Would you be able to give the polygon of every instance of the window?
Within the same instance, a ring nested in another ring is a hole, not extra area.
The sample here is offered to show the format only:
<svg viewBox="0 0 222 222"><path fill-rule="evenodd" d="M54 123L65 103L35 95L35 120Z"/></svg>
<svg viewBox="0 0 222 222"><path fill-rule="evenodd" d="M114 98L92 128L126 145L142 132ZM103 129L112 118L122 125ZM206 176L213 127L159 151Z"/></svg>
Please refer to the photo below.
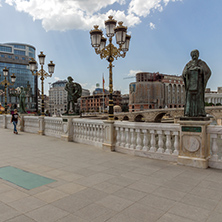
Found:
<svg viewBox="0 0 222 222"><path fill-rule="evenodd" d="M19 45L15 44L14 46L13 44L14 48L22 49L25 49L25 46L23 45Z"/></svg>
<svg viewBox="0 0 222 222"><path fill-rule="evenodd" d="M18 50L14 50L14 54L21 55L25 55L25 51Z"/></svg>
<svg viewBox="0 0 222 222"><path fill-rule="evenodd" d="M0 51L8 52L12 52L12 48L7 46L0 46Z"/></svg>

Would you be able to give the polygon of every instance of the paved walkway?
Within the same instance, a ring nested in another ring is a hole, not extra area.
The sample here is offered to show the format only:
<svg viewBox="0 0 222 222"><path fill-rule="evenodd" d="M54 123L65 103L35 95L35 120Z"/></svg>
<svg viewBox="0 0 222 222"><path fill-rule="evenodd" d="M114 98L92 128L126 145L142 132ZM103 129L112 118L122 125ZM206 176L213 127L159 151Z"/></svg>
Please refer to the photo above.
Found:
<svg viewBox="0 0 222 222"><path fill-rule="evenodd" d="M103 151L99 148L71 142L66 142L54 138L25 133L13 134L11 130L5 129L0 129L0 167L7 166L12 166L56 180L57 181L31 190L26 190L11 183L0 179L0 221L15 222L86 222L188 222L196 221L206 222L222 222L222 170L209 169L205 170L179 166L169 162L153 160L116 153Z"/></svg>

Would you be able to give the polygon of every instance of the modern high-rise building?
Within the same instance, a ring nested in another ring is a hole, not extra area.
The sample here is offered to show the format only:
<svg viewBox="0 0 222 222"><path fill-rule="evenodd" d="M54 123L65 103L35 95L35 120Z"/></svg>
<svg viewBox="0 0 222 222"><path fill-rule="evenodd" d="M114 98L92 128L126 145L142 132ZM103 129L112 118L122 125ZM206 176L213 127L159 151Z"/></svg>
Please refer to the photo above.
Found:
<svg viewBox="0 0 222 222"><path fill-rule="evenodd" d="M37 89L38 85L37 76L33 76L29 68L29 62L30 58L35 58L35 47L27 44L15 43L5 43L0 45L0 82L4 80L3 71L4 68L7 67L9 71L8 80L11 81L10 76L14 73L16 77L16 81L13 86L9 86L7 96L7 102L9 106L14 107L19 103L18 96L16 96L16 88L23 86L25 90L26 94L26 106L27 110L33 112L37 110ZM0 85L0 101L3 106L4 104L4 86Z"/></svg>

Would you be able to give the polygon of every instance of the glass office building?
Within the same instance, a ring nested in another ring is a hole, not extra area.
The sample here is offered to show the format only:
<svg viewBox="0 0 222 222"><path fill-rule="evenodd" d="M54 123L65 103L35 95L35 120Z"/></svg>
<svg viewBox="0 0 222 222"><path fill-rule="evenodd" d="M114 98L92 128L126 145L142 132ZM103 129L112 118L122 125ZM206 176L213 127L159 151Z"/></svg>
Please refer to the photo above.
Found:
<svg viewBox="0 0 222 222"><path fill-rule="evenodd" d="M29 62L30 58L35 58L35 47L27 44L13 43L6 43L4 44L0 44L0 82L4 80L3 71L4 68L7 67L9 71L8 79L11 83L10 75L11 76L13 72L16 76L16 80L13 86L8 86L7 100L8 106L14 108L19 102L18 95L15 89L22 86L24 87L26 94L26 107L28 111L32 112L36 111L37 107L37 77L32 75L31 71L29 69ZM4 86L0 85L0 102L4 107Z"/></svg>

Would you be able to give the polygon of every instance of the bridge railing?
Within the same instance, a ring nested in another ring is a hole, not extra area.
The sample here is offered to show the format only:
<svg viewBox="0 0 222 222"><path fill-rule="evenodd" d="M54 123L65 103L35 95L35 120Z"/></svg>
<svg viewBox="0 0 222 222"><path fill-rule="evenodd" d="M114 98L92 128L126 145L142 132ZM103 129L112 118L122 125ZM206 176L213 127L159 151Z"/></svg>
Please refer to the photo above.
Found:
<svg viewBox="0 0 222 222"><path fill-rule="evenodd" d="M22 116L22 120L20 124L21 131L32 133L41 133L39 134L60 138L70 134L70 137L68 141L72 141L99 147L107 147L118 152L127 153L133 155L148 157L150 158L167 160L177 162L177 158L179 153L180 141L180 128L179 124L144 123L123 121L118 121L112 122L99 120L72 118L69 127L65 124L69 122L64 122L62 118L28 116ZM222 169L222 126L216 126L208 125L207 132L211 138L210 143L211 155L209 161L209 167ZM0 127L3 128L13 129L13 124L10 123L11 117L10 115L0 115Z"/></svg>
<svg viewBox="0 0 222 222"><path fill-rule="evenodd" d="M23 119L23 123L22 121L23 127L24 132L37 133L38 133L39 129L39 121L37 117L33 116L24 116Z"/></svg>
<svg viewBox="0 0 222 222"><path fill-rule="evenodd" d="M98 120L82 119L73 119L72 121L73 133L72 137L74 142L78 142L82 143L96 146L101 147L104 141L104 124L102 120Z"/></svg>
<svg viewBox="0 0 222 222"><path fill-rule="evenodd" d="M56 137L60 138L63 133L62 122L62 118L57 117L51 118L53 117L44 117L44 134L48 136Z"/></svg>
<svg viewBox="0 0 222 222"><path fill-rule="evenodd" d="M116 136L115 150L119 152L127 153L135 155L153 158L158 159L162 159L172 161L176 161L178 156L179 148L179 142L180 128L178 124L164 124L142 123L137 123L123 122L115 121L114 125Z"/></svg>
<svg viewBox="0 0 222 222"><path fill-rule="evenodd" d="M210 143L211 149L211 156L209 162L209 166L213 168L215 168L222 169L222 127L220 126L208 126L207 132L210 134L211 139Z"/></svg>

